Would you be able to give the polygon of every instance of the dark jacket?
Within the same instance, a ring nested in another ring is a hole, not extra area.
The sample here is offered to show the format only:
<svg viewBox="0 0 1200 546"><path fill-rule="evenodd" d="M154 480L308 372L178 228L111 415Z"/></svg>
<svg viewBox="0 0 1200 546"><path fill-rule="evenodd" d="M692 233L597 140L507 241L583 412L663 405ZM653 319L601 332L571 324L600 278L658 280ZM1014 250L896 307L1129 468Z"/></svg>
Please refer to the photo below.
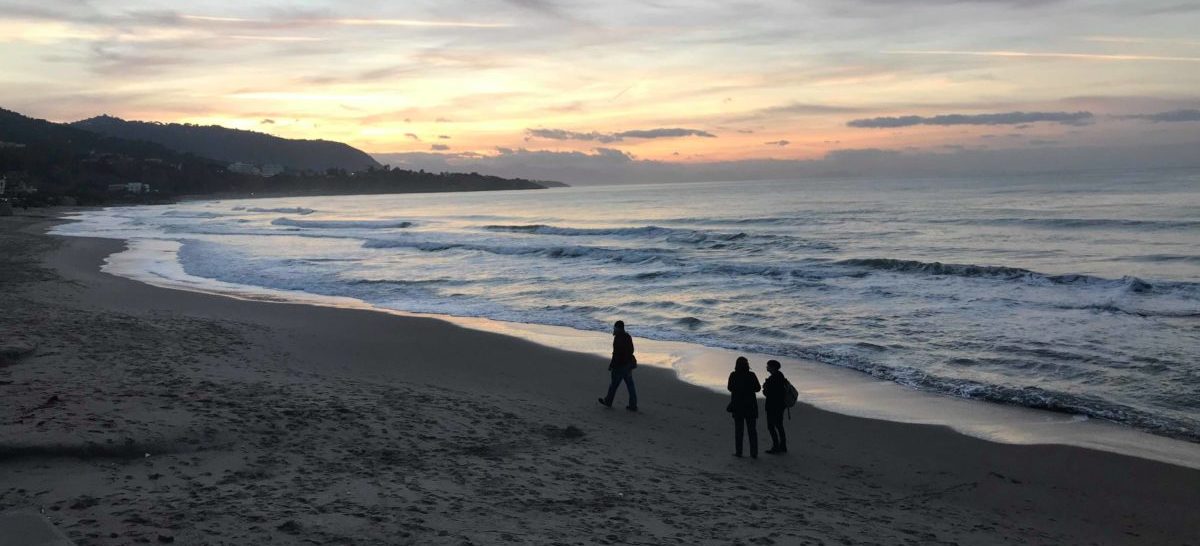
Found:
<svg viewBox="0 0 1200 546"><path fill-rule="evenodd" d="M762 388L756 375L750 371L735 371L730 374L727 387L731 394L731 400L729 408L734 417L758 418L758 407L756 394Z"/></svg>
<svg viewBox="0 0 1200 546"><path fill-rule="evenodd" d="M763 382L762 391L765 397L765 408L769 410L782 410L786 408L787 390L786 386L789 383L781 371L777 371L770 374L768 378Z"/></svg>
<svg viewBox="0 0 1200 546"><path fill-rule="evenodd" d="M609 366L609 370L622 369L628 367L636 363L632 338L627 332L622 331L618 333L614 334L612 359Z"/></svg>

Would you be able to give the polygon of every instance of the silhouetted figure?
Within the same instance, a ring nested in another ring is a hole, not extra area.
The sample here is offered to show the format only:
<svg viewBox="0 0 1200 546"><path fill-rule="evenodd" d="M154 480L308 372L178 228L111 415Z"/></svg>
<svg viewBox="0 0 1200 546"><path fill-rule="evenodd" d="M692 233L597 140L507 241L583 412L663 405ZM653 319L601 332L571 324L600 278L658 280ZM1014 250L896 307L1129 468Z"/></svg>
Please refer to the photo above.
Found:
<svg viewBox="0 0 1200 546"><path fill-rule="evenodd" d="M636 390L632 375L633 370L637 365L632 338L625 330L624 321L617 320L614 325L613 335L614 337L612 358L609 365L611 380L606 396L597 400L604 406L611 407L617 390L621 382L624 382L628 390L629 402L625 409L636 412L638 408Z"/></svg>
<svg viewBox="0 0 1200 546"><path fill-rule="evenodd" d="M789 382L780 371L781 365L777 360L768 360L767 369L770 375L763 383L762 390L765 397L764 409L765 407L767 428L772 440L772 447L765 452L769 454L778 454L787 453L787 444L786 435L783 425L783 413L787 408L788 388Z"/></svg>
<svg viewBox="0 0 1200 546"><path fill-rule="evenodd" d="M735 456L740 457L744 454L742 442L744 431L748 431L748 440L751 458L757 458L758 448L756 424L758 416L758 407L756 393L762 389L757 376L750 370L748 360L744 357L738 357L735 364L735 370L730 374L727 387L731 394L731 402L726 409L732 414L735 425Z"/></svg>

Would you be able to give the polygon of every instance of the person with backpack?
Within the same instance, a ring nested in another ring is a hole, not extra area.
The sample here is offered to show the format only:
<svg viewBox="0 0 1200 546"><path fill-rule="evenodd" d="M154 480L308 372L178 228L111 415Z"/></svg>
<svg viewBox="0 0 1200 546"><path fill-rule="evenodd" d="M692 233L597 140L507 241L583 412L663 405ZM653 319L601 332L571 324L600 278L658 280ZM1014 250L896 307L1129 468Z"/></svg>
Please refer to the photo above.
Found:
<svg viewBox="0 0 1200 546"><path fill-rule="evenodd" d="M614 335L612 357L608 369L610 370L611 380L606 396L598 399L599 403L607 407L612 407L614 397L620 384L624 382L628 390L629 402L625 409L634 412L638 411L637 396L632 374L637 365L632 338L625 330L624 321L619 320L614 323L613 337Z"/></svg>
<svg viewBox="0 0 1200 546"><path fill-rule="evenodd" d="M762 389L757 377L750 369L748 360L744 357L739 356L736 360L735 369L729 376L727 387L731 394L731 400L726 410L732 414L735 425L735 456L742 457L743 453L743 435L747 432L751 458L757 458L758 452L758 445L756 425L758 414L758 406L756 393Z"/></svg>
<svg viewBox="0 0 1200 546"><path fill-rule="evenodd" d="M772 440L772 447L765 452L769 454L787 454L787 444L786 433L783 427L783 412L796 404L798 397L798 392L781 372L781 364L776 360L768 360L767 369L770 375L763 383L762 390L765 397L765 407L767 423L767 428Z"/></svg>

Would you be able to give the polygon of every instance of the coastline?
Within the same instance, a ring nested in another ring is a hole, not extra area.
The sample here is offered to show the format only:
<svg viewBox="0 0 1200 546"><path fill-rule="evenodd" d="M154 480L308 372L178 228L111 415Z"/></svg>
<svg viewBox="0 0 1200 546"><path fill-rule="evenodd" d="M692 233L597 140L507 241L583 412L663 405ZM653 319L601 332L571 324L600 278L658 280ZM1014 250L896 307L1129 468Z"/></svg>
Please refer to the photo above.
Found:
<svg viewBox="0 0 1200 546"><path fill-rule="evenodd" d="M603 359L427 318L292 303L253 301L161 288L99 272L103 259L123 247L117 240L45 237L42 220L5 219L5 245L35 245L8 292L17 313L5 320L37 349L0 371L7 404L0 464L0 509L41 506L78 543L104 544L168 535L181 543L314 540L365 543L552 543L569 536L588 543L868 542L897 543L1185 543L1200 534L1193 512L1200 503L1200 470L1069 446L1000 444L972 438L943 427L864 419L802 405L788 422L791 455L749 462L731 458L723 395L679 381L669 369L642 367L636 372L644 413L608 412L593 402L606 383Z"/></svg>
<svg viewBox="0 0 1200 546"><path fill-rule="evenodd" d="M736 356L746 355L757 368L770 358L779 359L790 378L799 388L801 401L841 414L903 423L941 425L977 438L1011 444L1056 444L1095 449L1200 469L1200 444L1139 430L1127 425L1079 415L971 399L922 390L873 377L863 372L814 361L706 346L688 342L638 338L640 361L644 364L673 370L680 380L724 395L725 376ZM414 312L376 306L356 299L228 283L189 275L178 262L178 242L152 239L123 240L124 249L104 258L101 271L163 288L182 290L255 301L285 302L381 312L399 316L434 319L477 330L508 335L550 347L607 358L610 342L607 332L584 331L568 327L500 321L482 317L465 317Z"/></svg>

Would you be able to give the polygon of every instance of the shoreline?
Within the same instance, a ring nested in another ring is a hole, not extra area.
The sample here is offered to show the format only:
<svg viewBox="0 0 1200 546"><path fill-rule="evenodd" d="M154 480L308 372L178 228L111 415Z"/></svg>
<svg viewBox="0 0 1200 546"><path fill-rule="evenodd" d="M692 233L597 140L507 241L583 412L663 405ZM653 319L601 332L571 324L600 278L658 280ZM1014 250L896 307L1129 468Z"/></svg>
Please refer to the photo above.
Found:
<svg viewBox="0 0 1200 546"><path fill-rule="evenodd" d="M923 390L880 379L860 371L809 360L745 352L687 342L655 340L636 336L642 363L675 371L678 380L723 394L724 378L736 356L746 355L759 373L765 374L761 367L769 357L782 361L786 373L799 388L802 402L845 415L903 423L947 426L957 432L985 440L1018 445L1064 445L1094 449L1200 469L1200 444L1143 431L1128 425L1085 416L967 398ZM606 333L585 331L563 326L509 322L485 318L421 313L376 306L356 299L229 283L187 275L174 256L179 244L174 241L150 239L110 239L123 242L124 248L104 258L101 271L158 287L256 301L283 302L363 310L401 316L439 320L467 328L517 337L541 345L605 358L610 338Z"/></svg>
<svg viewBox="0 0 1200 546"><path fill-rule="evenodd" d="M3 219L3 242L17 274L0 293L13 312L0 323L36 349L0 370L0 388L9 404L0 423L0 510L40 507L79 544L109 544L167 536L181 543L320 542L455 544L500 542L685 544L878 542L891 544L1120 543L1185 543L1200 535L1200 470L1068 446L1002 444L975 439L940 426L906 424L841 415L805 405L794 408L788 456L755 460L732 459L725 396L679 381L671 370L643 367L636 372L643 413L604 410L593 401L607 383L603 359L430 319L281 302L256 302L157 287L99 272L99 263L122 245L113 240L45 236L43 220Z"/></svg>

